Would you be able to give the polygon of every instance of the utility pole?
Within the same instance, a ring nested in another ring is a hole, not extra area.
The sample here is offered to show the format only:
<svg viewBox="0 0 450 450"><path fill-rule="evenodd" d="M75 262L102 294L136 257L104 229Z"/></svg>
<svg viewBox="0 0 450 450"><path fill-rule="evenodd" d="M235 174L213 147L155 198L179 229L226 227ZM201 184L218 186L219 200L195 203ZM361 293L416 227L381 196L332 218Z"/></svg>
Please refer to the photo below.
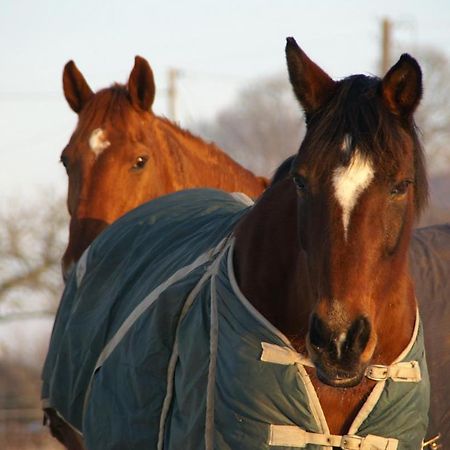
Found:
<svg viewBox="0 0 450 450"><path fill-rule="evenodd" d="M176 121L177 117L176 111L177 95L178 95L177 88L177 80L180 74L180 70L173 68L169 68L168 73L168 84L167 93L168 105L167 103L169 117L172 121Z"/></svg>
<svg viewBox="0 0 450 450"><path fill-rule="evenodd" d="M391 48L392 22L387 18L382 19L382 45L381 52L380 75L384 76L389 69L391 64Z"/></svg>

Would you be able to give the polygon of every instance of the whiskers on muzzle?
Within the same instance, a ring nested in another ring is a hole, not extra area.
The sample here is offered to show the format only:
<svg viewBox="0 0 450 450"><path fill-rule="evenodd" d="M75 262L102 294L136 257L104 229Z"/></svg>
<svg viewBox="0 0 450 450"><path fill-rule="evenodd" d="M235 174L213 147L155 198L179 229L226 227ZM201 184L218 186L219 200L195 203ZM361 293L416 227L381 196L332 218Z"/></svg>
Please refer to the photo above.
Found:
<svg viewBox="0 0 450 450"><path fill-rule="evenodd" d="M351 387L360 383L364 375L368 362L367 358L363 355L368 345L371 333L371 327L370 323L366 317L360 316L353 321L346 329L335 329L314 313L311 317L309 332L307 342L307 348L310 357L317 369L317 376L323 383L337 387Z"/></svg>

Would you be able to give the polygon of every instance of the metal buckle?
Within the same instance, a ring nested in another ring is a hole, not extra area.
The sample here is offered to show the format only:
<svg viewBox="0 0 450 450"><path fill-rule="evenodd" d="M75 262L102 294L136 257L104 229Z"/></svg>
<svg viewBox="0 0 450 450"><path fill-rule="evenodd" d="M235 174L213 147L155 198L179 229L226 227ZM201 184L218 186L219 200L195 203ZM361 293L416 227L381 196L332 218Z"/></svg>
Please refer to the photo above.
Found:
<svg viewBox="0 0 450 450"><path fill-rule="evenodd" d="M389 370L388 366L382 365L370 365L366 370L366 374L365 372L366 377L372 380L377 381L383 381L389 378Z"/></svg>
<svg viewBox="0 0 450 450"><path fill-rule="evenodd" d="M341 448L344 450L356 450L360 448L363 440L363 438L356 435L343 435L341 441Z"/></svg>

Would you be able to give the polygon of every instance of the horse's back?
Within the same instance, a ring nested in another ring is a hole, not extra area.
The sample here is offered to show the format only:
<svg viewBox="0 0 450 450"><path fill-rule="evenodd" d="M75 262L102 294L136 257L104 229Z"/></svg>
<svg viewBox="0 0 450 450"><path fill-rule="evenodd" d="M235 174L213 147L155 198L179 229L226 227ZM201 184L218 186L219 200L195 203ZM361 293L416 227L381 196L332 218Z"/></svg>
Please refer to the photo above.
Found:
<svg viewBox="0 0 450 450"><path fill-rule="evenodd" d="M62 417L79 430L83 430L83 420L90 411L84 407L93 383L102 383L107 376L107 385L122 387L134 395L134 409L143 413L134 417L133 430L139 434L139 420L151 416L158 417L165 390L166 374L178 318L186 296L200 277L203 269L201 265L181 278L154 301L149 294L175 274L187 267L207 251L213 248L229 234L237 220L245 213L246 205L224 192L212 190L184 191L154 200L134 210L115 223L98 237L80 260L68 282L59 308L43 373L43 398L49 407L55 408ZM145 375L152 386L149 396L132 388L135 378L142 371L146 371ZM120 364L114 371L103 371L102 366L111 353L117 353ZM119 348L119 343L126 334L128 342L134 342L133 348ZM142 439L148 440L148 429L142 431ZM119 428L110 422L108 428L113 431ZM104 423L118 419L112 415ZM120 386L125 379L128 386Z"/></svg>

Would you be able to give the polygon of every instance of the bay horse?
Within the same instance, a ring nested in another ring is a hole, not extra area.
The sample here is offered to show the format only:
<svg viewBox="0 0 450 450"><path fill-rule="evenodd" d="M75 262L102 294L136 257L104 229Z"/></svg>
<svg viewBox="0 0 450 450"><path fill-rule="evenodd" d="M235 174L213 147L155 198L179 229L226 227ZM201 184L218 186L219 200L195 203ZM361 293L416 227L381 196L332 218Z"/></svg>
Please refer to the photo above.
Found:
<svg viewBox="0 0 450 450"><path fill-rule="evenodd" d="M424 335L431 389L431 398L429 414L429 424L425 448L436 449L450 447L450 386L446 381L446 374L450 372L450 341L446 338L450 324L450 302L448 297L450 278L450 223L443 223L414 229L409 253L410 267L420 313L424 328ZM290 177L290 169L295 158L294 154L285 160L278 168L271 181L274 184Z"/></svg>
<svg viewBox="0 0 450 450"><path fill-rule="evenodd" d="M119 219L94 242L70 276L58 313L43 374L45 404L83 434L88 448L230 449L313 448L356 450L403 450L420 447L427 427L429 391L422 332L408 266L408 250L415 216L423 209L427 196L427 182L422 152L412 116L422 96L421 66L405 53L382 79L358 74L335 82L301 50L293 38L288 38L286 47L287 67L294 92L305 112L307 131L287 177L271 185L252 207L245 207L226 193L210 190L189 190L162 197L144 205Z"/></svg>
<svg viewBox="0 0 450 450"><path fill-rule="evenodd" d="M241 166L216 146L201 139L180 128L174 123L153 113L152 108L155 95L155 85L152 70L144 58L137 56L126 86L118 84L94 93L73 61L66 63L63 73L63 88L65 97L72 110L79 115L77 126L61 155L61 161L68 173L68 194L67 203L70 216L69 242L63 257L63 273L67 274L72 265L100 232L119 217L139 205L161 195L188 188L208 187L242 192L255 199L267 185L267 180L256 176Z"/></svg>
<svg viewBox="0 0 450 450"><path fill-rule="evenodd" d="M345 432L376 383L363 376L368 363L388 364L395 360L411 339L416 319L414 290L408 270L408 248L415 216L425 206L428 190L422 151L412 117L422 95L422 79L420 67L412 57L404 55L382 80L359 75L335 82L300 49L293 39L288 39L286 51L289 75L295 93L305 112L307 132L291 169L291 179L281 181L268 191L237 227L235 254L238 281L243 292L257 309L289 337L299 353L307 351L315 366L311 378L331 431L337 433Z"/></svg>

